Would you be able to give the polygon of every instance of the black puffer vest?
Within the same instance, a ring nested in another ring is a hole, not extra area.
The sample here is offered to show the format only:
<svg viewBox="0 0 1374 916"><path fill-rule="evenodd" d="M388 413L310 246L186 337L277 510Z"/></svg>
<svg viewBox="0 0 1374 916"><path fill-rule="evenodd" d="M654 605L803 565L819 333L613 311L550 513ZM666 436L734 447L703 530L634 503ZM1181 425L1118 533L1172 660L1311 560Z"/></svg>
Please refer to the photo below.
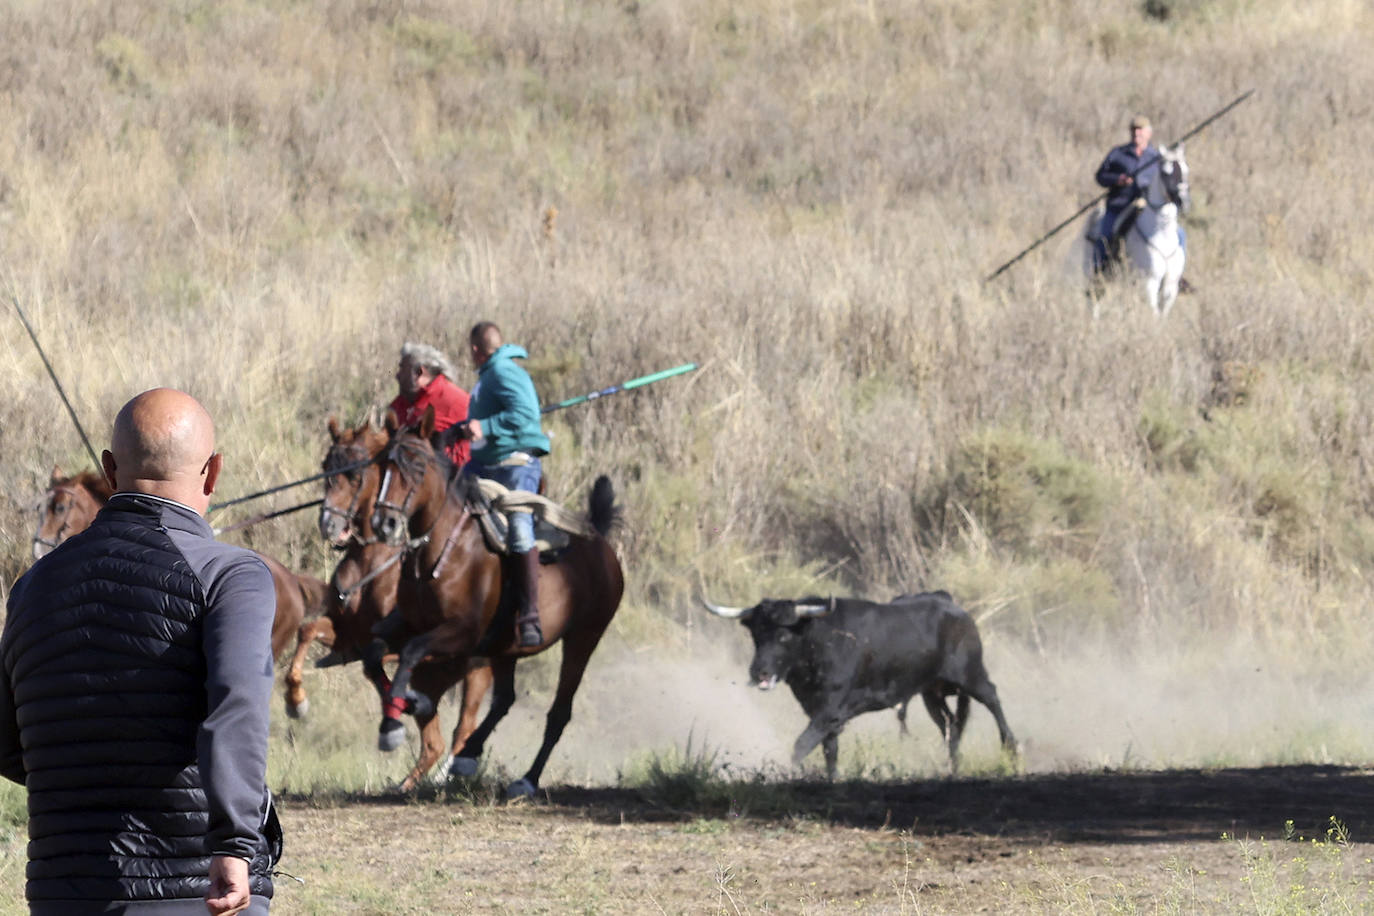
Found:
<svg viewBox="0 0 1374 916"><path fill-rule="evenodd" d="M11 672L27 776L30 839L26 894L32 904L156 900L203 897L208 885L208 807L197 764L197 731L206 714L205 665L200 647L205 599L201 582L158 521L157 510L133 499L106 506L92 526L46 558L24 578L25 612L8 626L4 667ZM265 840L250 864L252 894L272 897L271 865Z"/></svg>

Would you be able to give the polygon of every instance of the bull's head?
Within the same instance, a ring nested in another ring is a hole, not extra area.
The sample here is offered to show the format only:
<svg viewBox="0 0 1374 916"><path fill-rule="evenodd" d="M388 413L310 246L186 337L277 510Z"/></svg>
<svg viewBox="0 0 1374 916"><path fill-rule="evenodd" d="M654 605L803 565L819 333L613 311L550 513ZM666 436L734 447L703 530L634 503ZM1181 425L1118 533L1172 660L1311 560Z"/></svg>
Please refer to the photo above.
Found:
<svg viewBox="0 0 1374 916"><path fill-rule="evenodd" d="M741 608L715 605L703 599L702 603L708 611L722 617L740 620L749 630L755 646L755 654L750 666L750 682L764 690L773 689L801 658L806 622L811 618L825 615L834 611L836 604L834 597L827 600L812 598L799 601L765 599L753 607Z"/></svg>

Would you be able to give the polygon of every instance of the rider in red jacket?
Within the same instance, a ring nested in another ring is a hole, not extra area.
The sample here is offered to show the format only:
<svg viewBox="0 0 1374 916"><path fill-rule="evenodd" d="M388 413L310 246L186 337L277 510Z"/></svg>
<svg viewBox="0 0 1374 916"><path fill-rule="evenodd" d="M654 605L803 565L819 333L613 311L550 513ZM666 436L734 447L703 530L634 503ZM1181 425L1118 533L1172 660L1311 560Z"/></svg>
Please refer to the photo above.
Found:
<svg viewBox="0 0 1374 916"><path fill-rule="evenodd" d="M454 371L447 358L436 347L409 342L402 346L396 377L400 393L389 405L403 426L419 422L427 407L434 406L436 433L466 419L469 406L469 394L451 381ZM458 440L449 445L445 452L458 468L469 460L470 444L465 440Z"/></svg>

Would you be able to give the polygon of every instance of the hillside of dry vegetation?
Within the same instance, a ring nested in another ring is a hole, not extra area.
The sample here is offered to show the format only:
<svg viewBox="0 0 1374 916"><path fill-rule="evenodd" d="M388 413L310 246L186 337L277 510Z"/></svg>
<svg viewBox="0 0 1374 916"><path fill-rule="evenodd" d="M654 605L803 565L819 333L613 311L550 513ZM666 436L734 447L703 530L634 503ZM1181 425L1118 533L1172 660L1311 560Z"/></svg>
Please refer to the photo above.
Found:
<svg viewBox="0 0 1374 916"><path fill-rule="evenodd" d="M135 392L162 383L193 391L215 414L227 463L224 498L313 473L323 454L329 415L355 423L392 396L395 353L403 340L430 341L457 355L473 321L493 318L528 349L540 394L550 402L691 360L703 368L683 378L552 416L551 494L580 508L595 474L611 473L627 511L621 545L630 587L616 631L629 644L669 648L707 626L693 600L701 589L732 603L803 592L874 595L945 587L980 618L989 645L1035 662L1098 639L1136 649L1241 642L1303 671L1333 671L1368 654L1374 527L1369 515L1374 423L1368 152L1374 145L1374 13L1360 0L1208 0L981 2L378 2L19 1L0 8L0 210L0 272L27 312L98 449L116 408ZM1092 321L1072 269L1072 229L990 285L982 278L1096 193L1090 176L1133 112L1148 112L1167 141L1252 87L1256 95L1190 144L1189 277L1198 289L1163 323L1123 291ZM89 461L21 324L0 318L0 594L28 564L33 505L55 463L73 471ZM332 563L305 513L245 531L239 540L320 576Z"/></svg>

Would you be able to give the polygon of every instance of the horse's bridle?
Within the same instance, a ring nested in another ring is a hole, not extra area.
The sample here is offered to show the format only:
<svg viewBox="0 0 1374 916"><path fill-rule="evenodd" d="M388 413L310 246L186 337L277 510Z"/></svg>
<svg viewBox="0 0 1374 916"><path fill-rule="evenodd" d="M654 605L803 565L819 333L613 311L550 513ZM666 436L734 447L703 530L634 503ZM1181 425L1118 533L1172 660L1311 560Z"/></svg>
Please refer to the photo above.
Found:
<svg viewBox="0 0 1374 916"><path fill-rule="evenodd" d="M70 512L66 512L63 521L55 533L52 540L41 537L39 531L35 531L32 540L32 544L40 544L51 549L58 547L65 539L63 535L70 525ZM78 496L76 487L65 485L48 488L37 509L40 514L40 531L41 529L41 518L51 497L64 492L75 500Z"/></svg>
<svg viewBox="0 0 1374 916"><path fill-rule="evenodd" d="M408 525L413 510L411 504L419 488L419 481L411 484L400 506L388 501L393 464L398 472L397 476L407 483L418 474L421 480L425 471L437 463L432 453L421 444L404 440L398 437L386 453L386 464L374 511L373 528L377 528L376 515L384 511L392 513ZM429 577L437 578L463 527L463 519L459 518L446 539ZM419 566L420 558L417 548L429 542L434 528L440 520L438 516L425 534L404 541L402 552L413 552L415 556L415 578L422 578ZM463 476L458 472L445 484L445 498L452 494L454 485ZM467 499L461 501L463 517L471 514Z"/></svg>
<svg viewBox="0 0 1374 916"><path fill-rule="evenodd" d="M1174 170L1166 173L1161 165L1160 174L1170 176L1164 180L1164 184L1167 200L1175 204L1182 211L1184 204L1182 189L1187 183L1181 168L1174 162Z"/></svg>
<svg viewBox="0 0 1374 916"><path fill-rule="evenodd" d="M410 485L400 506L388 501L391 485L393 464L398 472L397 476L408 484L415 473L419 472L421 479L431 460L421 447L398 436L386 451L384 468L376 502L374 506L374 530L376 516L383 511L392 513L408 523L412 511L411 504L418 490L418 482Z"/></svg>
<svg viewBox="0 0 1374 916"><path fill-rule="evenodd" d="M360 479L348 506L344 511L331 506L327 500L321 504L321 515L339 517L350 534L350 542L364 546L380 542L375 536L367 539L361 538L357 533L360 527L357 516L358 508L364 487ZM341 474L351 478L355 471L364 471L378 462L380 455L358 457L363 453L363 449L354 443L340 450L340 458L352 459L350 463L331 469L329 466L338 446L333 447L324 462L326 471L333 471L326 479L326 489L333 477ZM342 544L331 543L331 547L339 550L346 549L349 545L349 541Z"/></svg>

